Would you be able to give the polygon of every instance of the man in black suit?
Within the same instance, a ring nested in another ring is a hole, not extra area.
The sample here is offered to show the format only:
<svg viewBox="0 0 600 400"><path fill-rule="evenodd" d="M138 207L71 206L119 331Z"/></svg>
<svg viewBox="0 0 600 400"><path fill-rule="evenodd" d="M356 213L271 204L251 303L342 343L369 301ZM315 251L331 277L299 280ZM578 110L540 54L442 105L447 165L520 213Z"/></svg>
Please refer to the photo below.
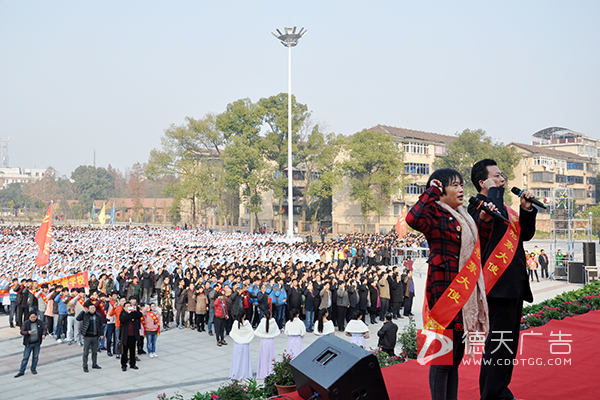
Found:
<svg viewBox="0 0 600 400"><path fill-rule="evenodd" d="M490 333L486 341L480 375L480 392L482 400L501 399L512 400L514 396L508 387L512 378L513 362L506 364L505 360L513 360L518 354L519 335L523 301L533 302L533 297L529 284L523 242L531 240L534 236L537 211L529 200L534 196L526 191L520 197L519 223L521 228L518 245L513 259L496 283L488 292L487 299L489 307ZM509 217L503 199L506 181L495 161L490 159L485 159L478 162L473 166L471 177L473 183L478 192L477 199L493 203L504 217ZM483 266L504 236L508 227L504 222L495 220L493 231L489 244L481 256ZM469 204L468 211L477 223L481 211Z"/></svg>

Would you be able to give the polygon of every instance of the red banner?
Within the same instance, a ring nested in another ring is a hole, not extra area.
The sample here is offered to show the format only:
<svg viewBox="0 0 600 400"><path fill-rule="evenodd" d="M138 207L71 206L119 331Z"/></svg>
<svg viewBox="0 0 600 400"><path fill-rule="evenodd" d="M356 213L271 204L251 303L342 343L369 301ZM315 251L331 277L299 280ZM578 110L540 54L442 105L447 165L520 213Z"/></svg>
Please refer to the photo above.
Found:
<svg viewBox="0 0 600 400"><path fill-rule="evenodd" d="M39 248L38 254L36 258L36 266L42 266L49 264L50 247L52 228L52 203L51 203L38 232L36 235L35 240Z"/></svg>
<svg viewBox="0 0 600 400"><path fill-rule="evenodd" d="M396 230L400 239L407 235L407 227L406 220L407 212L407 208L406 203L403 208L400 216L395 227Z"/></svg>
<svg viewBox="0 0 600 400"><path fill-rule="evenodd" d="M83 288L88 287L89 283L88 277L88 273L86 270L85 272L45 282L49 285L60 285L64 287L68 287L69 289L76 288Z"/></svg>
<svg viewBox="0 0 600 400"><path fill-rule="evenodd" d="M9 296L9 291L7 290L0 290L0 298L7 297Z"/></svg>

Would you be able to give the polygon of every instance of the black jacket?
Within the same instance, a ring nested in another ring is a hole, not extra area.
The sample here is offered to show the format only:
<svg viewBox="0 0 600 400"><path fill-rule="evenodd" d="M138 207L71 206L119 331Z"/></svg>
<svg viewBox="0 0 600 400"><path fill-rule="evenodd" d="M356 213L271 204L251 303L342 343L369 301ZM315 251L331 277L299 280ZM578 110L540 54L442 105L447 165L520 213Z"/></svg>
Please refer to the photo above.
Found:
<svg viewBox="0 0 600 400"><path fill-rule="evenodd" d="M123 343L127 342L128 333L130 324L133 324L133 329L136 340L140 338L139 332L141 327L141 323L142 313L136 309L128 313L123 310L120 314L120 321L121 325L120 332L120 339Z"/></svg>
<svg viewBox="0 0 600 400"><path fill-rule="evenodd" d="M516 299L523 295L524 301L533 302L533 296L530 288L523 245L523 242L531 240L535 234L537 209L534 206L530 211L520 210L519 217L519 222L521 229L518 246L512 261L487 296L494 298L505 298ZM504 222L494 220L492 235L487 247L482 255L482 263L485 265L489 257L501 240L506 232L507 226ZM500 211L503 216L508 217L507 210L503 203L503 198L504 188L494 188L489 189L487 198L479 193L476 198L488 202L492 201ZM480 211L474 205L469 205L468 211L478 225Z"/></svg>
<svg viewBox="0 0 600 400"><path fill-rule="evenodd" d="M30 334L28 333L31 329L31 321L27 318L24 322L21 327L21 335L23 335L23 346L29 346ZM43 339L42 336L46 336L47 333L45 325L40 319L37 319L38 341L41 345Z"/></svg>
<svg viewBox="0 0 600 400"><path fill-rule="evenodd" d="M79 315L76 318L76 320L81 322L80 332L82 336L93 336L87 332L90 331L90 326L91 314L85 311L81 311ZM102 318L99 313L95 313L96 317L95 319L96 323L96 336L103 336L103 327Z"/></svg>
<svg viewBox="0 0 600 400"><path fill-rule="evenodd" d="M378 347L389 349L395 348L397 337L398 326L390 321L386 321L381 328L377 333L379 339L378 343Z"/></svg>
<svg viewBox="0 0 600 400"><path fill-rule="evenodd" d="M362 310L366 310L368 306L369 302L368 295L369 297L369 290L367 286L368 285L360 284L362 285L358 285L358 294L359 296L358 309Z"/></svg>

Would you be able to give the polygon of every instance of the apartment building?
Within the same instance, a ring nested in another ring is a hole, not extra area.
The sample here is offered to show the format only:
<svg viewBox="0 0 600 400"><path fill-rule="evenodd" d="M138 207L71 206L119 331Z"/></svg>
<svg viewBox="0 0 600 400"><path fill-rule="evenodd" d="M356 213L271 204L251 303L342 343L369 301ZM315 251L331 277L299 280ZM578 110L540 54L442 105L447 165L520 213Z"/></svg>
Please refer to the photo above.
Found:
<svg viewBox="0 0 600 400"><path fill-rule="evenodd" d="M391 136L395 144L404 151L404 172L407 183L404 189L404 195L400 192L392 198L385 211L383 216L379 217L372 215L367 223L367 231L388 231L394 227L396 223L404 205L412 206L418 199L419 195L425 191L427 179L434 169L433 164L436 158L446 154L447 147L456 137L452 136L381 125L377 125L369 129L370 131L383 132ZM350 200L349 188L346 184L343 189L333 195L332 204L333 225L338 227L338 232L343 233L353 231L365 222L361 213L359 203Z"/></svg>
<svg viewBox="0 0 600 400"><path fill-rule="evenodd" d="M553 188L565 187L572 188L575 201L579 210L584 210L588 207L596 204L595 189L598 164L597 158L585 157L571 152L553 149L549 147L542 147L538 145L529 145L518 143L511 143L507 146L514 147L521 155L521 159L515 169L515 179L510 186L516 186L528 190L541 200L547 202L551 200ZM513 208L518 207L518 198L514 195L512 204Z"/></svg>
<svg viewBox="0 0 600 400"><path fill-rule="evenodd" d="M46 169L27 168L15 167L10 167L8 168L0 168L0 189L8 187L12 183L26 183L33 179L33 180L40 179L44 176Z"/></svg>

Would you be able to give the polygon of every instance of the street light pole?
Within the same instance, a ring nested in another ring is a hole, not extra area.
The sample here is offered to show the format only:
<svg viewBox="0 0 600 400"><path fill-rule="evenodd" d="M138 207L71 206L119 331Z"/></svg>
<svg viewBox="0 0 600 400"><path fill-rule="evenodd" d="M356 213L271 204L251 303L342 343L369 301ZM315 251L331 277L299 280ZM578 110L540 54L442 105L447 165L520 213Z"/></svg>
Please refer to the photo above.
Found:
<svg viewBox="0 0 600 400"><path fill-rule="evenodd" d="M272 33L282 44L288 48L288 228L287 233L289 237L292 237L294 233L293 228L293 189L292 156L292 101L291 78L291 48L296 46L299 40L307 31L302 27L299 32L296 33L296 27L292 28L284 28L285 34L277 29L277 33L273 32Z"/></svg>

